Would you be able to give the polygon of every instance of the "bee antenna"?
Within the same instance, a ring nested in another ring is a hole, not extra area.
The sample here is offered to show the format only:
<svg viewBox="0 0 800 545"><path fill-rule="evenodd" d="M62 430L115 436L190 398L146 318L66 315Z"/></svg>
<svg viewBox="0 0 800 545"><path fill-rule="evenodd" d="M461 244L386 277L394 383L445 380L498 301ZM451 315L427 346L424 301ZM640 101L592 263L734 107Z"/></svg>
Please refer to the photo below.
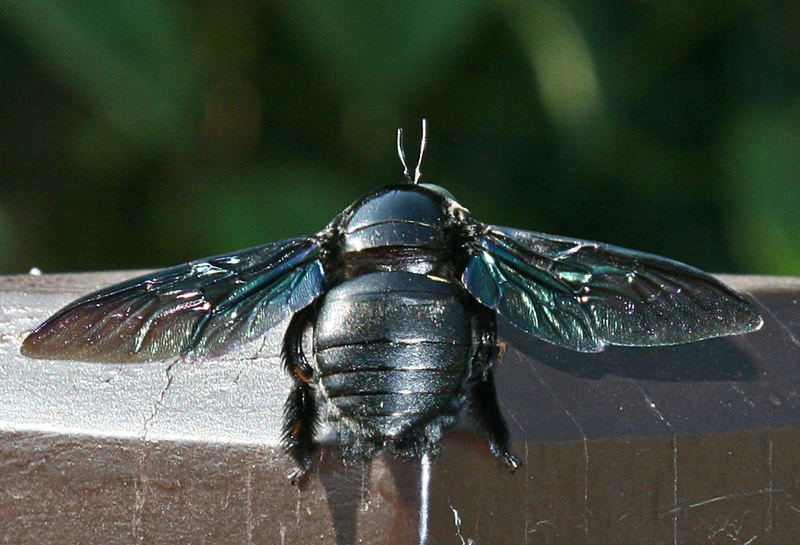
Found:
<svg viewBox="0 0 800 545"><path fill-rule="evenodd" d="M422 136L420 144L419 158L416 166L413 178L407 164L404 150L403 139L403 129L399 128L397 131L397 149L399 157L404 168L404 174L408 181L415 184L419 183L422 175L421 170L421 164L427 144L427 124L426 119L423 118L422 123Z"/></svg>
<svg viewBox="0 0 800 545"><path fill-rule="evenodd" d="M422 135L420 145L419 156L417 165L415 169L415 173L413 183L418 184L422 176L421 169L421 165L423 157L427 144L427 123L425 117L422 120Z"/></svg>
<svg viewBox="0 0 800 545"><path fill-rule="evenodd" d="M398 127L397 134L397 149L399 157L404 168L404 174L408 181L414 183L406 161L403 143L403 129Z"/></svg>

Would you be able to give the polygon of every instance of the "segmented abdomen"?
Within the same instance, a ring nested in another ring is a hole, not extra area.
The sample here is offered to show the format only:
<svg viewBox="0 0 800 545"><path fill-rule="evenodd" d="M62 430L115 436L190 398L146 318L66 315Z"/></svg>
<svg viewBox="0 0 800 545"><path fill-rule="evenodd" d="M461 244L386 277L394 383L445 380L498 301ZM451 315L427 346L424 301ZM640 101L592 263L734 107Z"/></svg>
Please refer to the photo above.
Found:
<svg viewBox="0 0 800 545"><path fill-rule="evenodd" d="M323 392L343 418L359 423L366 432L388 438L396 437L406 429L422 423L450 408L453 400L463 389L471 348L471 317L454 285L425 276L406 272L380 272L360 276L336 286L326 294L315 327L315 354Z"/></svg>

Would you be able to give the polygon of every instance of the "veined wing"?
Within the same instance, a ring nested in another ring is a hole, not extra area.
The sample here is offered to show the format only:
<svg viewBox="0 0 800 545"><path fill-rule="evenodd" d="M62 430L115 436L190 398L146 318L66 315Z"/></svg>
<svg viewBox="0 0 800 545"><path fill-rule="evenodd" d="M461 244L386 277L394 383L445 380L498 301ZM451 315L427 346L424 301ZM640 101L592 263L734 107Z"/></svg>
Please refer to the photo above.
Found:
<svg viewBox="0 0 800 545"><path fill-rule="evenodd" d="M90 294L68 305L38 327L25 339L21 350L24 355L37 358L113 362L137 362L163 359L191 352L198 355L221 353L234 344L252 339L278 324L286 317L310 304L323 292L324 271L319 260L320 245L314 238L306 237L283 241L228 254L197 260L133 279Z"/></svg>
<svg viewBox="0 0 800 545"><path fill-rule="evenodd" d="M677 344L752 331L761 327L763 320L754 307L736 292L704 272L679 262L658 256L595 242L495 226L487 226L469 243L474 254L465 269L462 280L469 292L484 305L494 309L518 327L543 340L578 351L590 352L601 351L605 345L650 346Z"/></svg>

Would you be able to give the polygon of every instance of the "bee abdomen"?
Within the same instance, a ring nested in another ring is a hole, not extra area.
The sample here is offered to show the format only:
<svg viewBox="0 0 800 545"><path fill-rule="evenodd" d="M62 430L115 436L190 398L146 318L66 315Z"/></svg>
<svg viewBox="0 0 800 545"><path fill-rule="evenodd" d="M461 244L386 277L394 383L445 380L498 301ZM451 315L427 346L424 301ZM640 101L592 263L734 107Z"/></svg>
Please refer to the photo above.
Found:
<svg viewBox="0 0 800 545"><path fill-rule="evenodd" d="M424 423L444 411L455 410L454 402L463 389L471 348L471 317L454 286L425 276L404 272L382 272L361 276L333 288L325 297L315 328L315 355L323 393L340 415L379 435L386 437L396 436L410 427Z"/></svg>
<svg viewBox="0 0 800 545"><path fill-rule="evenodd" d="M417 394L434 395L451 395L457 392L461 382L461 372L443 371L439 369L398 369L386 368L382 369L359 370L334 373L322 377L322 383L329 398L334 399L351 395L353 390L353 385L358 385L359 394L373 396L390 394L409 395Z"/></svg>
<svg viewBox="0 0 800 545"><path fill-rule="evenodd" d="M434 413L448 406L453 397L458 395L462 388L469 350L466 346L438 343L429 343L421 350L419 345L405 345L397 343L383 345L382 344L339 346L317 352L317 359L321 372L320 383L329 402L335 406L342 415L355 418L378 416L410 417L414 422L425 420ZM430 357L432 362L424 366L420 365L420 351ZM348 363L352 368L348 370L340 370Z"/></svg>

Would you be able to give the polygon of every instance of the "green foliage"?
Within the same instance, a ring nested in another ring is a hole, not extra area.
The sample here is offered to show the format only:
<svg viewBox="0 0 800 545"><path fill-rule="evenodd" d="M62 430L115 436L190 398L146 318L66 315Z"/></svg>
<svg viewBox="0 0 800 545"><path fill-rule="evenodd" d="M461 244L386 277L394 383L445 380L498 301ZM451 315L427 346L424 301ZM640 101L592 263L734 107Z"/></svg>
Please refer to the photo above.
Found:
<svg viewBox="0 0 800 545"><path fill-rule="evenodd" d="M667 255L710 270L800 274L800 192L797 144L800 140L800 43L791 6L711 2L598 2L497 0L382 2L167 2L163 0L105 3L7 0L0 7L0 273L12 273L38 266L47 271L162 266L320 229L338 211L370 189L403 180L394 147L394 129L405 126L409 149L414 150L421 117L429 119L430 143L423 170L426 180L446 186L483 221L604 241Z"/></svg>

